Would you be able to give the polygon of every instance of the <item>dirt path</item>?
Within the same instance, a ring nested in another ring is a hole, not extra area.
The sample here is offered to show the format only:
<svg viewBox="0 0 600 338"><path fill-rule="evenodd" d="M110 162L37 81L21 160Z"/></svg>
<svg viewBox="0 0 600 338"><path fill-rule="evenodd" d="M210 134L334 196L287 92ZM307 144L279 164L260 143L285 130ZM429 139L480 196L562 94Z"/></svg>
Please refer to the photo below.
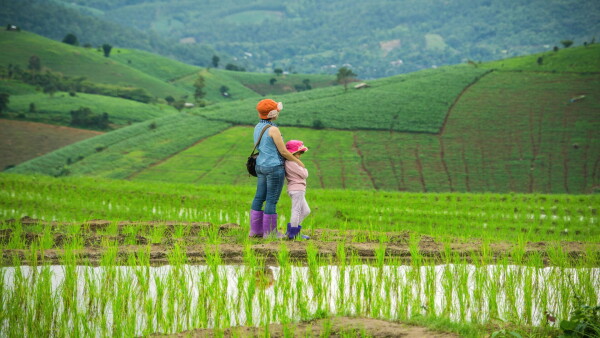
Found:
<svg viewBox="0 0 600 338"><path fill-rule="evenodd" d="M21 222L25 230L22 237L26 245L43 239L43 232L39 231L39 225L53 227L53 247L38 253L38 259L53 264L60 264L64 253L63 246L73 240L72 230L66 231L76 225L82 225L82 239L84 248L75 251L83 263L98 264L107 250L102 243L110 242L118 244L118 258L121 264L126 264L129 254L146 250L150 250L150 261L152 265L169 265L168 255L176 244L185 248L188 264L206 264L207 254L218 251L223 264L244 264L246 244L240 241L240 232L244 238L246 230L234 223L215 225L210 223L160 222L114 222L103 220L95 220L84 223L51 223L25 218ZM377 260L377 252L385 246L386 259L394 259L403 264L410 264L413 259L409 243L410 235L407 231L378 233L368 231L350 230L344 231L324 229L316 229L306 233L312 237L310 241L285 241L290 258L299 264L305 264L307 260L307 250L310 244L317 249L319 257L337 264L342 249L347 260L353 255L364 262L373 262ZM493 264L496 259L505 257L514 251L516 243L508 242L497 242L484 247L479 239L457 239L443 244L432 237L422 235L418 245L420 259L440 263L448 262L447 254L457 255L469 263L486 252L488 259L487 263ZM550 264L548 251L558 244L571 257L585 256L588 245L593 245L595 250L600 251L600 243L566 242L555 243L539 242L530 242L525 245L523 257L539 252L546 265ZM253 239L249 244L254 253L265 258L265 264L276 265L282 242L274 239ZM23 264L28 264L31 257L30 249L3 249L2 254L2 264L10 265L14 256L19 256ZM13 238L12 229L0 230L0 243L6 244ZM159 243L153 243L149 235L158 227L164 230ZM208 237L208 232L218 235L219 244L212 244ZM27 227L31 225L38 227L37 232L28 232ZM388 239L387 243L380 243L379 239L382 234ZM131 235L132 229L139 229L135 235ZM5 224L15 222L8 219Z"/></svg>
<svg viewBox="0 0 600 338"><path fill-rule="evenodd" d="M449 117L456 104L459 102L462 97L467 91L484 77L487 75L491 74L494 70L489 70L478 77L476 78L470 83L465 87L463 89L456 97L448 109L441 127L440 128L437 134L441 136L442 135L444 135L446 125Z"/></svg>
<svg viewBox="0 0 600 338"><path fill-rule="evenodd" d="M431 330L427 328L388 321L359 317L336 317L328 319L319 319L292 324L285 325L279 324L270 324L268 330L269 337L283 337L292 335L295 337L345 337L349 336L386 337L405 337L409 338L430 337L459 337L456 334ZM232 337L261 337L265 336L265 327L233 327L220 332L210 329L199 329L181 332L176 334L166 335L158 333L152 336L159 337L213 337L217 336Z"/></svg>

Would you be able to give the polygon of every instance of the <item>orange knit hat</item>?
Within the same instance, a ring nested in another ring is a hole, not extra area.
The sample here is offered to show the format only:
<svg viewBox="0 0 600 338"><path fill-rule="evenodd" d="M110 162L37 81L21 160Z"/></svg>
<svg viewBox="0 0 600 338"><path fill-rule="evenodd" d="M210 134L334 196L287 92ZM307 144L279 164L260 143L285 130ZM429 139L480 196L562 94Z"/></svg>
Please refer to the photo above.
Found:
<svg viewBox="0 0 600 338"><path fill-rule="evenodd" d="M280 111L282 110L283 106L281 102L277 102L271 99L263 99L257 104L256 108L259 114L258 114L261 119L267 119L274 118L278 116Z"/></svg>

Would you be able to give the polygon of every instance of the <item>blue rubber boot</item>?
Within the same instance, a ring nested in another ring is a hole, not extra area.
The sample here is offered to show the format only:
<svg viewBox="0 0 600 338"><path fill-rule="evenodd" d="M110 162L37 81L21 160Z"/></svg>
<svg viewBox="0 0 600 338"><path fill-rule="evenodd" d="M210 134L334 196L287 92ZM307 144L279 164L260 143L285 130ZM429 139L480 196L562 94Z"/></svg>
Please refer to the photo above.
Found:
<svg viewBox="0 0 600 338"><path fill-rule="evenodd" d="M288 223L287 226L287 230L286 234L287 238L292 240L297 238L299 237L303 239L310 239L310 237L305 235L301 235L300 232L302 228L301 224L297 227L292 227L290 223Z"/></svg>

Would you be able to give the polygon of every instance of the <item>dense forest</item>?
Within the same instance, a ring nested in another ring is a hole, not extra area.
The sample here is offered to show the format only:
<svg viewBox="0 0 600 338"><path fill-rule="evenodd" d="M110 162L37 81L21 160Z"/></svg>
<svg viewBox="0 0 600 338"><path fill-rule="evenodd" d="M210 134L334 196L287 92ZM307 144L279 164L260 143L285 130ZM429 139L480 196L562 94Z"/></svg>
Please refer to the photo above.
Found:
<svg viewBox="0 0 600 338"><path fill-rule="evenodd" d="M50 2L27 0L8 2L13 13L3 13L1 19L20 23L28 29L56 39L71 31L97 43L99 38L114 38L113 44L150 50L174 56L183 61L201 65L210 65L210 49L199 46L212 46L223 62L230 62L250 71L272 72L276 67L291 72L314 73L334 73L343 65L348 66L362 78L376 78L444 65L473 61L485 61L563 47L560 41L570 40L577 46L600 37L600 6L597 1L563 0L534 0L526 2L479 0L380 0L362 1L332 0L328 1L308 0L207 0L203 1L137 0L54 0ZM51 12L36 15L41 7L52 8ZM18 7L27 7L27 16ZM123 34L106 34L118 31Z"/></svg>

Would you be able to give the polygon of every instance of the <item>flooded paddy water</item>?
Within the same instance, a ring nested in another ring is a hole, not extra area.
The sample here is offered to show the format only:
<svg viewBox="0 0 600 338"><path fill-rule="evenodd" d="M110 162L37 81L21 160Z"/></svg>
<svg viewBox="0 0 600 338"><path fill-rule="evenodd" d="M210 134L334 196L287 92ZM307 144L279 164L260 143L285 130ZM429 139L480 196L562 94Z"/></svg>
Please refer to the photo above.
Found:
<svg viewBox="0 0 600 338"><path fill-rule="evenodd" d="M252 265L220 265L215 260L211 265L119 266L110 265L102 266L60 265L0 267L3 311L22 306L24 321L38 321L27 329L41 329L28 335L45 332L51 335L73 332L88 336L125 335L145 335L157 332L174 333L197 328L226 328L240 326L262 326L273 323L295 323L304 319L331 316L367 317L392 321L405 320L418 316L448 317L451 321L483 323L495 318L534 326L558 324L546 322L545 312L560 316L571 310L571 301L574 295L597 301L600 296L600 268L569 268L504 265L445 264L439 265L368 265L364 264L328 265L317 263L300 266L288 264L278 266ZM22 327L5 315L0 330L9 335Z"/></svg>

